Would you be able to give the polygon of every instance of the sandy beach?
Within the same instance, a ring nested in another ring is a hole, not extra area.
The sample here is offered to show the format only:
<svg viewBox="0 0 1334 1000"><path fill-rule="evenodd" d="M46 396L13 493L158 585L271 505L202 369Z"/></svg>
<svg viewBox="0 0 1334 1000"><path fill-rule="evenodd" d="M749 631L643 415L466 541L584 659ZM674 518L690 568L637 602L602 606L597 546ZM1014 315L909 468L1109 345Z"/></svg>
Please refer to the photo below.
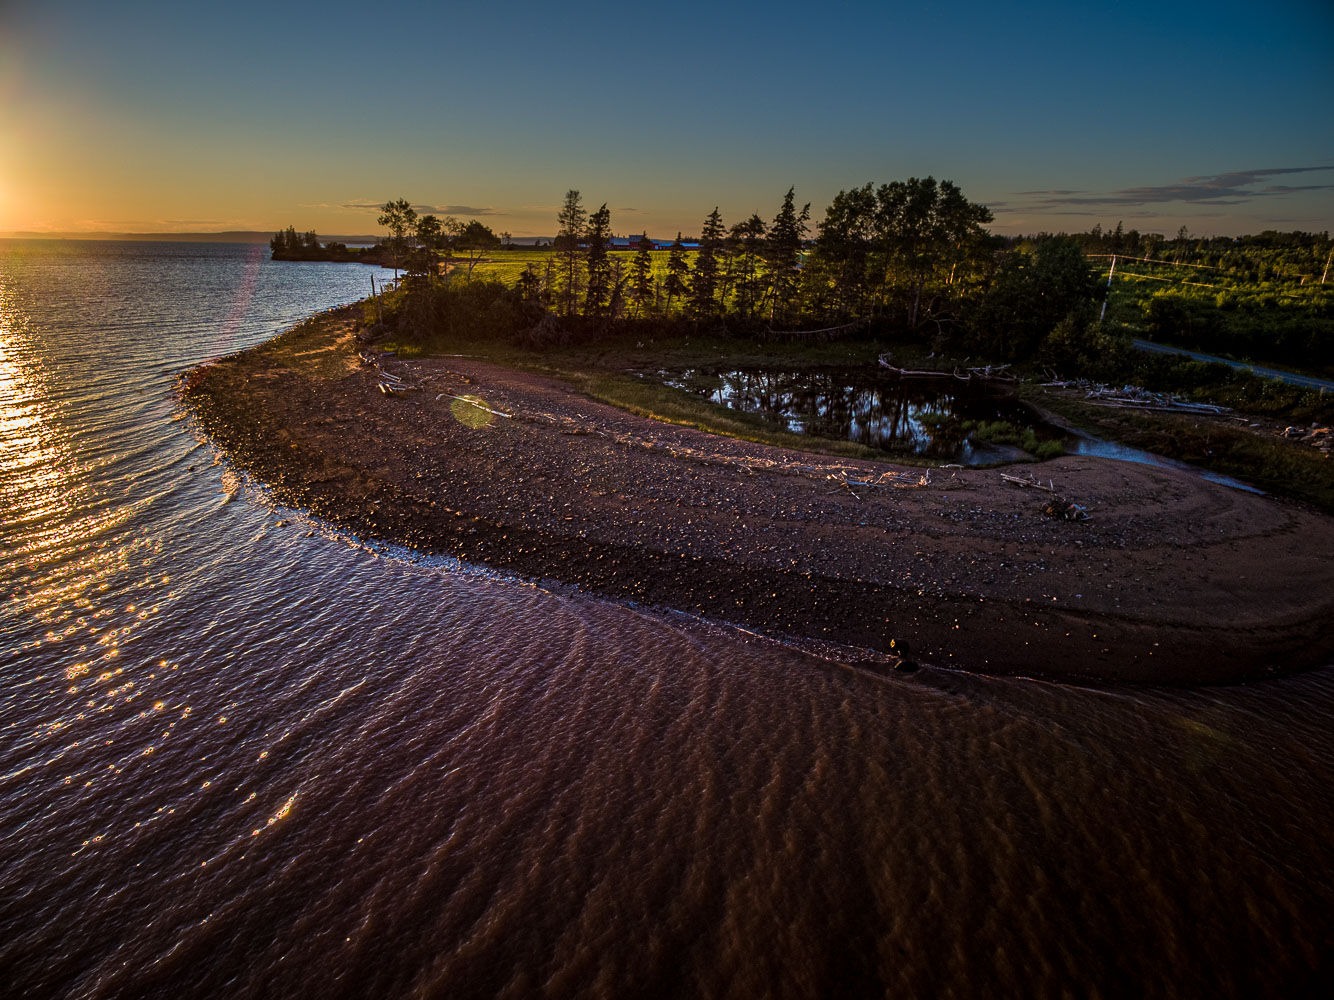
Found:
<svg viewBox="0 0 1334 1000"><path fill-rule="evenodd" d="M1080 456L999 469L918 469L773 448L642 418L590 400L559 380L460 356L405 360L379 354L374 365L359 358L353 310L322 315L268 344L196 369L182 383L182 395L227 458L272 487L277 497L352 532L624 600L675 609L772 635L836 643L864 670L937 667L1065 679L1181 684L1224 683L1328 664L1334 656L1334 520L1303 506L1211 483L1190 472ZM1004 481L1002 474L1037 477L1092 514L1084 523L1044 515L1050 494ZM396 378L414 390L387 396L378 385Z"/></svg>

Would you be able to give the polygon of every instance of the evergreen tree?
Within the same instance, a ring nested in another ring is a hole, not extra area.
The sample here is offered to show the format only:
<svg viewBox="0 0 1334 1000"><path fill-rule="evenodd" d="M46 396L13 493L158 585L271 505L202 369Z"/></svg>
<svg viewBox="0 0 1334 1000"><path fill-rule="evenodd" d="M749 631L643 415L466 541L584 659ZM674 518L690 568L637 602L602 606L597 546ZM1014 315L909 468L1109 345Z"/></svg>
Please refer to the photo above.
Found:
<svg viewBox="0 0 1334 1000"><path fill-rule="evenodd" d="M679 231L676 239L669 249L669 256L667 264L667 275L664 285L664 290L667 297L665 312L670 315L672 301L676 298L684 296L688 289L687 281L689 273L689 267Z"/></svg>
<svg viewBox="0 0 1334 1000"><path fill-rule="evenodd" d="M631 297L635 305L635 317L646 311L653 297L654 288L651 253L654 243L644 234L637 245L637 251L631 266Z"/></svg>
<svg viewBox="0 0 1334 1000"><path fill-rule="evenodd" d="M734 280L734 308L742 318L747 319L753 316L762 294L763 277L760 266L766 229L764 222L757 214L753 214L750 218L733 226L730 233L730 240L735 247L732 259Z"/></svg>
<svg viewBox="0 0 1334 1000"><path fill-rule="evenodd" d="M809 202L798 213L795 208L793 187L786 194L781 208L768 232L765 252L770 288L770 321L785 319L790 310L800 279L800 255L809 217Z"/></svg>
<svg viewBox="0 0 1334 1000"><path fill-rule="evenodd" d="M720 213L717 207L706 217L701 234L700 248L691 277L690 292L690 308L696 319L702 319L715 315L717 311L716 297L719 285L719 264L718 257L726 232Z"/></svg>
<svg viewBox="0 0 1334 1000"><path fill-rule="evenodd" d="M620 257L610 259L610 288L606 313L612 319L620 318L624 314L627 278L624 262Z"/></svg>
<svg viewBox="0 0 1334 1000"><path fill-rule="evenodd" d="M579 190L570 189L566 194L564 203L558 215L559 230L555 240L555 249L560 261L563 288L561 300L564 314L571 315L575 312L582 277L580 263L582 253L581 248L586 219Z"/></svg>
<svg viewBox="0 0 1334 1000"><path fill-rule="evenodd" d="M806 222L811 216L811 204L806 203L800 212L796 211L795 188L789 188L783 198L783 204L768 231L768 242L764 248L764 260L768 266L768 319L782 321L790 310L802 272L799 267L802 262L802 240L806 239Z"/></svg>
<svg viewBox="0 0 1334 1000"><path fill-rule="evenodd" d="M602 316L606 313L612 290L612 273L607 247L610 234L610 213L605 203L589 217L585 234L587 279L584 313L588 316Z"/></svg>
<svg viewBox="0 0 1334 1000"><path fill-rule="evenodd" d="M527 303L539 303L541 296L541 281L534 264L529 262L515 283L523 300Z"/></svg>

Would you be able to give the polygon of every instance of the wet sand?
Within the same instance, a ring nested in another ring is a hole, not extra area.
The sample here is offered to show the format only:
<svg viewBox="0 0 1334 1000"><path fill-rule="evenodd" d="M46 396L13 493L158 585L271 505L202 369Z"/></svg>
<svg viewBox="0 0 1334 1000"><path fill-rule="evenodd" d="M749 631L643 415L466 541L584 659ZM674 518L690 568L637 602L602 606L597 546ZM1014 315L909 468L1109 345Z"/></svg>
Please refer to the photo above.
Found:
<svg viewBox="0 0 1334 1000"><path fill-rule="evenodd" d="M1302 506L1210 483L1190 472L1084 457L990 470L934 469L923 486L922 470L772 448L641 418L583 397L559 380L456 356L408 361L380 355L380 366L418 389L389 397L380 391L381 371L359 359L352 311L324 314L273 342L194 370L182 383L183 396L230 461L272 486L277 497L352 532L626 600L675 609L770 634L840 644L847 659L875 672L912 665L1068 679L1179 684L1224 683L1334 662L1334 520ZM1049 494L1005 483L1001 472L1050 480L1061 497L1089 508L1093 519L1078 524L1043 515Z"/></svg>

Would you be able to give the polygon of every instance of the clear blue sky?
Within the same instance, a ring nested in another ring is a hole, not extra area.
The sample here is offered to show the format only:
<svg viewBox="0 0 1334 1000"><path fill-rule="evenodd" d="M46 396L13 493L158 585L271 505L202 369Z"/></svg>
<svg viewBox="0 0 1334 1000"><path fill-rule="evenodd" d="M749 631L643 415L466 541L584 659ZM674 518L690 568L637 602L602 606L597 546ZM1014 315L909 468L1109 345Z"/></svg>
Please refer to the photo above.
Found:
<svg viewBox="0 0 1334 1000"><path fill-rule="evenodd" d="M518 234L550 234L563 192L578 187L591 208L607 201L617 232L690 233L716 203L729 223L754 211L771 218L789 185L819 214L839 188L927 174L955 180L970 199L992 205L998 232L1085 229L1097 222L1171 233L1183 224L1196 234L1334 228L1334 5L1328 0L1278 0L1267 7L1229 2L1034 4L934 3L423 4L265 3L191 4L0 1L0 230L190 230L299 228L334 234L374 231L375 205L397 196Z"/></svg>

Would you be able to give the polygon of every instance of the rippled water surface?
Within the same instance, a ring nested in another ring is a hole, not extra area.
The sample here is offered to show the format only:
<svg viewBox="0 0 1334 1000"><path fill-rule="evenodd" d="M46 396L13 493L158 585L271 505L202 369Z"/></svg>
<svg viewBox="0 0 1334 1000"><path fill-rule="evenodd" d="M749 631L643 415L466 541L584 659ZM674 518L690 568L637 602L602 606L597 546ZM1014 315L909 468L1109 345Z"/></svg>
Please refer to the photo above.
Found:
<svg viewBox="0 0 1334 1000"><path fill-rule="evenodd" d="M1097 690L929 672L885 678L714 625L375 552L271 503L218 462L174 402L172 378L191 364L258 342L305 314L364 294L368 267L269 263L263 247L0 241L0 992L9 997L828 996L1289 995L1328 981L1334 941L1334 673L1327 670L1254 686L1196 691Z"/></svg>

